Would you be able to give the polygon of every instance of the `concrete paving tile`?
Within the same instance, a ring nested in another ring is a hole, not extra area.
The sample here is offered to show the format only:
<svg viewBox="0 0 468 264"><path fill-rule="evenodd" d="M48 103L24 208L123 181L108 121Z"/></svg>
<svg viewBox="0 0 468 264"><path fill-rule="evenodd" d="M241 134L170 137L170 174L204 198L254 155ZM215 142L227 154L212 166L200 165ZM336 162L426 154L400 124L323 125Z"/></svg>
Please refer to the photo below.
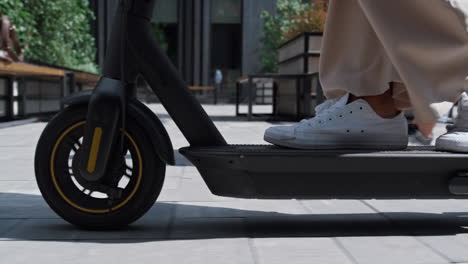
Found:
<svg viewBox="0 0 468 264"><path fill-rule="evenodd" d="M7 181L28 180L34 180L34 168L33 164L29 161L25 160L14 160L12 159L7 161L2 162L2 174L0 177L0 181Z"/></svg>
<svg viewBox="0 0 468 264"><path fill-rule="evenodd" d="M395 233L395 229L387 219L378 214L373 213L363 214L310 214L301 206L295 201L281 201L245 200L239 199L239 200L220 202L185 202L177 204L175 215L176 220L184 219L231 218L244 218L250 236L255 237L317 237L347 235L391 235Z"/></svg>
<svg viewBox="0 0 468 264"><path fill-rule="evenodd" d="M168 204L157 204L144 216L137 222L122 230L114 231L91 231L81 230L61 219L25 219L8 231L3 233L3 238L15 240L109 240L132 239L166 239L171 218L174 205Z"/></svg>
<svg viewBox="0 0 468 264"><path fill-rule="evenodd" d="M41 196L37 195L26 194L16 193L3 193L0 197L0 219L15 219L22 218L20 219L31 218L56 218L58 217L48 206Z"/></svg>
<svg viewBox="0 0 468 264"><path fill-rule="evenodd" d="M121 240L163 240L168 239L168 235L171 227L171 220L173 216L173 212L176 205L174 204L156 203L142 218L124 229L115 231L95 231L77 230L74 239L79 240L112 240L116 241Z"/></svg>
<svg viewBox="0 0 468 264"><path fill-rule="evenodd" d="M342 237L337 239L342 245L356 261L357 263L364 264L373 264L377 263L382 264L434 264L449 263L450 261L445 259L429 248L412 237L402 236L397 237L388 236L386 237Z"/></svg>
<svg viewBox="0 0 468 264"><path fill-rule="evenodd" d="M22 221L18 224L14 226L7 232L2 235L3 239L12 240L70 240L74 239L79 231L73 226L61 219L57 218L55 219L26 219Z"/></svg>
<svg viewBox="0 0 468 264"><path fill-rule="evenodd" d="M455 238L456 241L461 243L465 245L468 245L468 226L464 226L464 228L467 232L466 233L462 233L456 234L454 238ZM467 262L468 264L468 261Z"/></svg>
<svg viewBox="0 0 468 264"><path fill-rule="evenodd" d="M0 129L0 146L3 147L22 147L20 146L34 147L36 144L42 132L45 125L44 123L34 123L26 125L13 127L2 129Z"/></svg>
<svg viewBox="0 0 468 264"><path fill-rule="evenodd" d="M176 165L175 166L179 168L192 167L193 165L188 159L179 152L178 151L174 153L175 157L175 161Z"/></svg>
<svg viewBox="0 0 468 264"><path fill-rule="evenodd" d="M374 208L381 212L409 212L432 213L455 212L468 212L468 201L464 200L450 200L445 200L370 200L366 202Z"/></svg>
<svg viewBox="0 0 468 264"><path fill-rule="evenodd" d="M170 239L213 239L236 238L246 237L247 235L243 218L175 218L170 234Z"/></svg>
<svg viewBox="0 0 468 264"><path fill-rule="evenodd" d="M5 161L13 161L20 160L28 163L33 164L34 157L35 153L35 143L34 145L28 146L10 146L12 147L4 146L0 146L0 162Z"/></svg>
<svg viewBox="0 0 468 264"><path fill-rule="evenodd" d="M186 175L193 175L193 174L197 175L201 177L199 172L197 168L193 166L187 166L183 167L183 173L184 177Z"/></svg>
<svg viewBox="0 0 468 264"><path fill-rule="evenodd" d="M286 263L303 264L317 263L342 264L349 264L354 263L346 257L346 256L335 243L332 239L326 238L263 238L259 239L253 239L252 242L255 248L259 264L282 264Z"/></svg>
<svg viewBox="0 0 468 264"><path fill-rule="evenodd" d="M10 231L12 228L23 220L17 219L11 219L3 220L5 219L0 219L0 240L4 240L4 234Z"/></svg>
<svg viewBox="0 0 468 264"><path fill-rule="evenodd" d="M22 194L26 194L40 196L40 192L35 181L23 180L25 181L0 181L0 193L4 193L15 194L13 193Z"/></svg>
<svg viewBox="0 0 468 264"><path fill-rule="evenodd" d="M171 177L166 177L164 181L163 190L172 190L177 189L180 187L182 179L180 176L175 177L175 176Z"/></svg>
<svg viewBox="0 0 468 264"><path fill-rule="evenodd" d="M185 169L184 167L172 166L167 166L166 169L166 178L169 177L180 177L184 175Z"/></svg>
<svg viewBox="0 0 468 264"><path fill-rule="evenodd" d="M184 167L184 171L183 176L184 179L189 179L193 181L203 182L204 184L204 181L199 172L195 167Z"/></svg>
<svg viewBox="0 0 468 264"><path fill-rule="evenodd" d="M250 212L238 209L231 207L225 202L178 202L176 208L175 215L176 219L191 218L227 218L231 217L236 218L246 217Z"/></svg>
<svg viewBox="0 0 468 264"><path fill-rule="evenodd" d="M314 214L353 214L366 213L364 214L374 213L374 211L366 205L360 201L356 200L302 200L301 202L308 210L310 212Z"/></svg>
<svg viewBox="0 0 468 264"><path fill-rule="evenodd" d="M448 259L453 263L468 263L468 240L464 240L460 237L464 235L466 239L467 234L462 235L448 236L431 236L417 237L418 240L440 254L444 256Z"/></svg>
<svg viewBox="0 0 468 264"><path fill-rule="evenodd" d="M265 216L272 217L291 214L296 215L307 214L307 212L296 200L252 200L236 199L236 200L216 202L188 202L178 203L176 214L176 218L219 217L242 217Z"/></svg>
<svg viewBox="0 0 468 264"><path fill-rule="evenodd" d="M250 237L317 237L358 236L380 236L401 235L401 232L397 230L383 217L373 214L342 215L338 214L334 215L324 215L318 214L316 215L292 215L274 216L255 216L246 218L246 225Z"/></svg>
<svg viewBox="0 0 468 264"><path fill-rule="evenodd" d="M459 234L466 234L468 231L466 228L468 225L468 215L466 205L462 204L460 200L457 201L453 200L435 200L431 201L407 201L407 204L400 201L373 201L370 204L379 211L383 212L382 215L392 222L396 229L400 230L405 233L416 236L427 236L431 237L438 236L453 236Z"/></svg>
<svg viewBox="0 0 468 264"><path fill-rule="evenodd" d="M467 233L466 226L468 226L468 219L462 215L454 213L409 213L406 212L402 213L383 213L384 216L394 225L396 229L404 230L409 234L417 236L430 236L439 235L443 236L448 235L462 234Z"/></svg>
<svg viewBox="0 0 468 264"><path fill-rule="evenodd" d="M33 122L35 123L30 123L19 126L14 126L5 128L0 130L0 135L10 134L17 135L27 135L32 132L42 132L46 125L44 122Z"/></svg>
<svg viewBox="0 0 468 264"><path fill-rule="evenodd" d="M247 239L220 239L216 240L195 240L173 241L107 241L77 242L69 243L65 242L23 241L0 242L0 254L2 263L28 264L32 262L37 263L56 263L79 264L85 263L118 264L138 263L139 264L154 263L203 264L215 262L221 264L254 264L253 259L248 244Z"/></svg>
<svg viewBox="0 0 468 264"><path fill-rule="evenodd" d="M220 201L230 199L228 198L212 195L205 183L201 181L183 178L179 188L175 189L167 189L163 191L157 201L182 201L180 202L189 201Z"/></svg>

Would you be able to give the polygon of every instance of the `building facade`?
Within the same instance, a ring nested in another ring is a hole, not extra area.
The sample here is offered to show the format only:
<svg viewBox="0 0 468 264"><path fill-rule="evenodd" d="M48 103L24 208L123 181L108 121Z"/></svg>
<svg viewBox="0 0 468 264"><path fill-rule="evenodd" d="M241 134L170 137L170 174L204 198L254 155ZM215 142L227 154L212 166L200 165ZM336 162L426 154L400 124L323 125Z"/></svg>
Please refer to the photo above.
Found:
<svg viewBox="0 0 468 264"><path fill-rule="evenodd" d="M222 71L224 78L224 84L232 86L239 77L258 72L261 68L258 58L259 41L262 34L263 23L261 17L262 10L274 12L277 0L157 0L157 5L153 17L153 26L155 35L188 84L196 86L205 86L212 85L214 73L217 69ZM94 28L98 50L98 63L102 65L104 59L106 42L110 30L112 18L119 1L111 0L91 0L91 4L97 18L95 22Z"/></svg>

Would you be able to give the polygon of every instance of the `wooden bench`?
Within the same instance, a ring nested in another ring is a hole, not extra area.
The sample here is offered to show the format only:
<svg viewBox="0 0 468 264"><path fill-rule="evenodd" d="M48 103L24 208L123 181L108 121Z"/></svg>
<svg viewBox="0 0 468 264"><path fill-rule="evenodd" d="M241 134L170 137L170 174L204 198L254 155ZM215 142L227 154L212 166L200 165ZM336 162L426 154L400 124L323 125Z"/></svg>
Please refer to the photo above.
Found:
<svg viewBox="0 0 468 264"><path fill-rule="evenodd" d="M35 115L47 114L55 112L61 109L61 99L71 93L76 92L86 87L94 87L100 77L96 75L71 70L31 64L14 62L10 63L0 61L0 121L17 119ZM47 84L56 89L47 91ZM32 86L27 85L32 83Z"/></svg>
<svg viewBox="0 0 468 264"><path fill-rule="evenodd" d="M12 63L7 63L0 60L0 75L19 76L51 76L62 77L65 75L65 71L63 70L47 67L23 63L18 63L14 62Z"/></svg>
<svg viewBox="0 0 468 264"><path fill-rule="evenodd" d="M193 91L213 91L214 93L214 104L217 104L217 90L215 86L189 86L189 89Z"/></svg>
<svg viewBox="0 0 468 264"><path fill-rule="evenodd" d="M76 82L89 85L94 86L99 82L100 78L100 76L98 75L81 72L75 72L74 75Z"/></svg>

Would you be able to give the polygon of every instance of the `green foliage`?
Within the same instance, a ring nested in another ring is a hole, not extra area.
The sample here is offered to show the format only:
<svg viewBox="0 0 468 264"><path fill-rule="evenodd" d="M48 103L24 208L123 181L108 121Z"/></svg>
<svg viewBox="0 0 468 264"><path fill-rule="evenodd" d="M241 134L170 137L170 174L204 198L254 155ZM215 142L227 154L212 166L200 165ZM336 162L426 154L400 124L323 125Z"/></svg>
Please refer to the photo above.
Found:
<svg viewBox="0 0 468 264"><path fill-rule="evenodd" d="M17 34L22 45L25 45L25 58L30 61L38 61L46 63L94 73L98 72L97 66L94 62L96 51L94 38L91 34L90 22L95 19L93 13L89 7L89 2L85 0L0 0L0 13L8 16L16 27Z"/></svg>
<svg viewBox="0 0 468 264"><path fill-rule="evenodd" d="M261 48L259 54L259 58L263 68L262 70L266 72L277 72L278 56L278 49L281 44L304 31L322 31L325 20L326 10L326 1L318 0L307 2L300 0L278 0L276 14L271 14L266 11L262 12L261 16L264 22L263 29L263 35L260 40L261 44Z"/></svg>
<svg viewBox="0 0 468 264"><path fill-rule="evenodd" d="M152 23L152 27L154 35L158 41L161 49L166 52L168 51L169 45L167 41L165 33L163 28L164 26L164 25L157 23Z"/></svg>

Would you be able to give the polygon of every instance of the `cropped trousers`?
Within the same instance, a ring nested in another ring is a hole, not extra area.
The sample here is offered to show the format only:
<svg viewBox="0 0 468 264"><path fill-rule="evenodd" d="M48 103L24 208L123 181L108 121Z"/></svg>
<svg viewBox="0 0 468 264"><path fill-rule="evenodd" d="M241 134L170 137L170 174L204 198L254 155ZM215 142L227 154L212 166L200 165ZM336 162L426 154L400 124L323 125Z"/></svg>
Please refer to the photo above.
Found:
<svg viewBox="0 0 468 264"><path fill-rule="evenodd" d="M322 47L320 63L320 77L325 96L330 99L336 98L348 93L358 96L369 96L382 94L391 88L396 104L402 108L411 107L414 111L416 119L421 122L432 122L438 117L431 104L446 101L455 102L464 91L468 91L468 0L330 0Z"/></svg>

